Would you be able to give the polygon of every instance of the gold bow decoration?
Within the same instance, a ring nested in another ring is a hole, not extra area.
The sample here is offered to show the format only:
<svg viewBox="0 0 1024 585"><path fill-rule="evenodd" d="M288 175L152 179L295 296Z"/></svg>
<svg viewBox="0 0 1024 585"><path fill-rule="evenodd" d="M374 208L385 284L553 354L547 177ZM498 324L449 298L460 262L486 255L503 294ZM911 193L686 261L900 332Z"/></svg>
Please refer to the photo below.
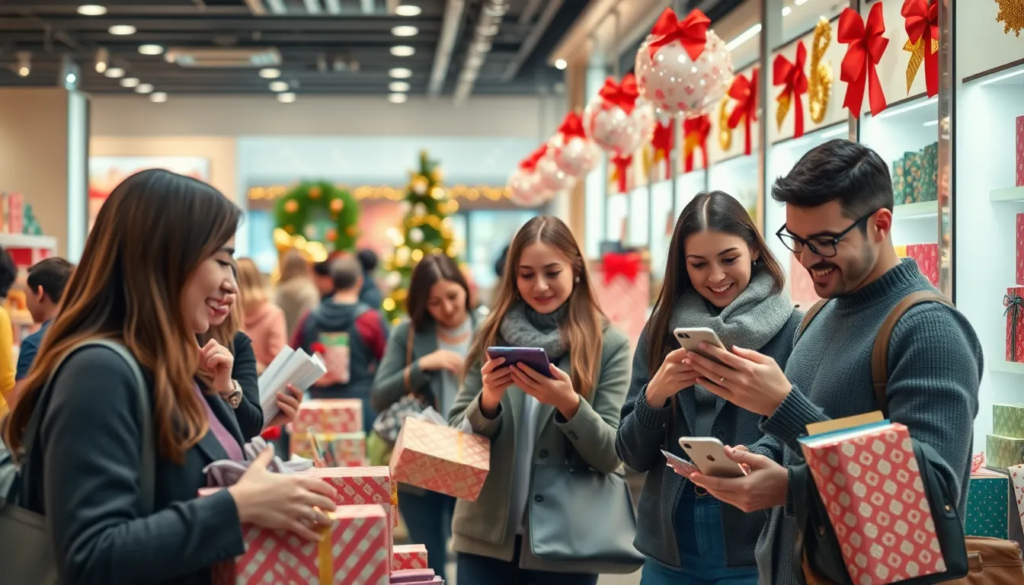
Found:
<svg viewBox="0 0 1024 585"><path fill-rule="evenodd" d="M809 100L809 112L811 120L818 125L825 120L834 76L830 62L822 62L827 49L831 43L832 35L832 27L830 22L822 16L815 28L812 46L808 92Z"/></svg>
<svg viewBox="0 0 1024 585"><path fill-rule="evenodd" d="M732 129L729 125L730 112L728 107L732 99L727 93L722 99L719 104L718 113L718 139L720 147L724 151L729 151L732 145Z"/></svg>

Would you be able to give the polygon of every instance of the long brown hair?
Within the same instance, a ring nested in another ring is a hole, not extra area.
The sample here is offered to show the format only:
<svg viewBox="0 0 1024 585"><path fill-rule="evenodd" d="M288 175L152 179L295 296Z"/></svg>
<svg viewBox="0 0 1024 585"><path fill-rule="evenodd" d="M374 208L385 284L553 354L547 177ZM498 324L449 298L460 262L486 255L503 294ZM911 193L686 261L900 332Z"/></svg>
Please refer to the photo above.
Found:
<svg viewBox="0 0 1024 585"><path fill-rule="evenodd" d="M454 261L446 255L441 253L435 253L426 256L417 264L412 273L408 290L409 294L406 300L406 307L412 325L416 331L422 332L433 319L428 310L430 291L434 284L441 280L450 281L462 287L466 295L465 308L468 315L471 311L469 286L462 272Z"/></svg>
<svg viewBox="0 0 1024 585"><path fill-rule="evenodd" d="M241 211L213 187L193 179L162 170L148 170L133 175L116 187L101 209L87 241L81 261L68 284L60 312L49 329L6 429L6 442L14 453L23 445L25 428L41 390L65 353L88 339L109 338L123 343L145 370L152 374L153 418L160 455L181 464L185 451L195 445L207 432L208 424L204 407L192 389L198 361L195 333L187 327L182 304L184 289L200 264L221 249L236 231Z"/></svg>
<svg viewBox="0 0 1024 585"><path fill-rule="evenodd" d="M576 283L568 301L568 316L559 327L560 334L571 354L571 378L575 392L586 398L597 384L597 373L603 348L603 330L607 321L596 300L584 258L576 241L568 227L559 218L552 216L539 216L531 219L518 231L509 248L503 273L495 295L491 312L481 328L470 350L467 367L477 367L485 361L486 348L496 345L500 324L517 297L518 266L524 249L531 244L541 242L559 251L569 260Z"/></svg>
<svg viewBox="0 0 1024 585"><path fill-rule="evenodd" d="M744 240L753 254L759 256L758 261L771 275L774 282L773 293L780 293L785 285L785 272L777 259L773 256L749 214L735 198L721 191L698 194L684 209L678 219L670 242L663 285L646 328L649 343L648 364L650 373L656 372L675 343L669 330L673 308L677 299L687 288L692 287L685 265L685 243L690 236L701 231L712 230L736 236Z"/></svg>

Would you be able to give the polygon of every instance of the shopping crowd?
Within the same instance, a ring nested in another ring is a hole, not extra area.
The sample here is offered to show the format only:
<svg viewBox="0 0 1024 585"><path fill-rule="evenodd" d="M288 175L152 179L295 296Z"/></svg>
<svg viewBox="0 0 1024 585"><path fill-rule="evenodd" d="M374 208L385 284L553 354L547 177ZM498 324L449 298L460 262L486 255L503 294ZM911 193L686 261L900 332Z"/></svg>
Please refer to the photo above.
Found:
<svg viewBox="0 0 1024 585"><path fill-rule="evenodd" d="M43 260L27 273L28 305L40 331L22 341L16 368L0 358L0 390L9 409L2 439L19 466L6 501L44 516L61 583L210 583L212 566L244 552L242 524L285 530L312 541L335 505L325 482L268 471L275 449L263 450L233 486L200 499L208 465L220 459L245 460L244 445L263 434L285 456L282 429L294 420L305 394L293 387L277 396L278 416L264 421L257 378L286 345L313 353L325 335L345 334L350 354L344 371L331 371L307 393L309 397L362 399L365 430L400 400L416 400L439 411L450 423L491 439L490 470L478 499L469 501L401 485L399 510L414 542L425 544L433 572L445 579L450 538L459 585L596 584L598 573L642 566L642 584L804 584L800 523L815 492L798 441L807 425L878 410L871 371L873 341L888 313L911 293L934 290L911 259L899 259L892 244L893 191L888 166L872 149L837 139L809 151L770 191L786 208L786 225L770 227L807 270L823 303L806 316L788 297L785 272L743 206L725 192L700 193L681 211L672 234L662 290L639 340L630 340L606 320L586 260L568 227L556 217L534 217L520 228L499 263L500 281L483 310L465 273L446 255L426 255L413 270L405 320L392 328L383 316L374 254L342 255L312 266L299 252L285 253L273 293L252 261L232 257L241 211L210 185L164 171L142 171L118 185L100 212L77 268L60 259ZM965 317L943 302L912 306L897 323L889 341L886 416L937 453L940 485L964 518L979 385L983 369L981 345ZM732 478L666 465L666 453L686 460L680 437L715 437L746 473ZM625 469L645 474L636 512L636 528L611 523L630 502L623 491L590 488L566 478L578 465L622 488ZM551 362L546 372L490 354L492 347L540 348ZM724 344L683 350L673 332L678 328L709 328ZM0 295L6 295L16 278L13 263L0 253ZM0 310L0 356L12 354L10 319ZM608 566L592 559L601 548Z"/></svg>

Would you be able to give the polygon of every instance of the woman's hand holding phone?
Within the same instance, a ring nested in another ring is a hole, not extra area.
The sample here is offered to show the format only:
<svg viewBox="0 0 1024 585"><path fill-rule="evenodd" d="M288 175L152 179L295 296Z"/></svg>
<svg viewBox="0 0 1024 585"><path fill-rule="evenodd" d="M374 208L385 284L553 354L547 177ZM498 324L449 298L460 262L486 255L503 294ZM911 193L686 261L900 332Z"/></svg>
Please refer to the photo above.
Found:
<svg viewBox="0 0 1024 585"><path fill-rule="evenodd" d="M484 415L492 419L497 415L500 402L506 390L513 383L512 376L512 371L510 367L504 366L506 358L500 357L495 359L488 359L481 368L482 382L482 389L480 403Z"/></svg>
<svg viewBox="0 0 1024 585"><path fill-rule="evenodd" d="M688 354L687 350L680 348L669 353L658 370L648 384L646 391L647 403L654 408L663 408L670 398L683 389L692 386L700 375L691 365L682 363Z"/></svg>
<svg viewBox="0 0 1024 585"><path fill-rule="evenodd" d="M513 383L526 393L542 403L555 407L566 420L572 420L579 408L581 398L574 390L570 376L566 373L553 365L549 365L550 375L544 375L534 370L524 363L520 363L511 367Z"/></svg>

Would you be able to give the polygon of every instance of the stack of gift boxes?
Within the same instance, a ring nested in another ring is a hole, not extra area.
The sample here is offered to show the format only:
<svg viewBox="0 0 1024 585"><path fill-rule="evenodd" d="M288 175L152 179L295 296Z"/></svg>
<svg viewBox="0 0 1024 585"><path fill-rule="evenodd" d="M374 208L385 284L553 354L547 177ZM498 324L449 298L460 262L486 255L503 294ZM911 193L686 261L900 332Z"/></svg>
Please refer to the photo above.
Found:
<svg viewBox="0 0 1024 585"><path fill-rule="evenodd" d="M335 467L362 466L366 464L365 432L363 428L362 401L357 399L306 400L302 405L292 429L289 448L292 455L312 460L316 458L310 434L315 436L321 447L328 466Z"/></svg>
<svg viewBox="0 0 1024 585"><path fill-rule="evenodd" d="M993 433L987 436L985 454L988 466L995 469L1004 469L1024 463L1024 404L998 404L993 406Z"/></svg>
<svg viewBox="0 0 1024 585"><path fill-rule="evenodd" d="M892 163L892 179L895 205L909 204L923 202L937 201L938 171L938 143L934 142L917 152L906 152L904 156Z"/></svg>

